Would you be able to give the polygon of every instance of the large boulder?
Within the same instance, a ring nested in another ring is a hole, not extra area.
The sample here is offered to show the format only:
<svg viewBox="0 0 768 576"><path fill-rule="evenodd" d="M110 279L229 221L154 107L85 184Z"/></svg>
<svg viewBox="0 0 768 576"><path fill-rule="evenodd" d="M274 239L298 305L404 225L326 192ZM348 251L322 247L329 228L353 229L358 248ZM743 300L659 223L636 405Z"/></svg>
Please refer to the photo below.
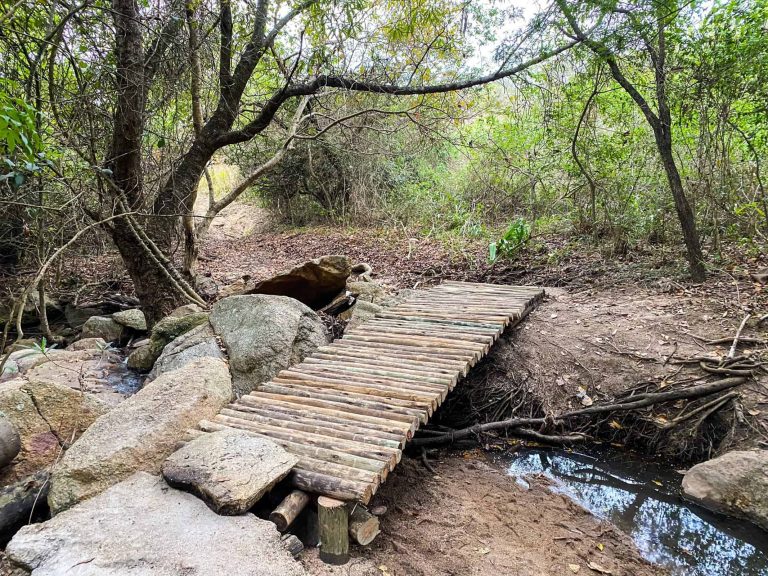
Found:
<svg viewBox="0 0 768 576"><path fill-rule="evenodd" d="M733 451L716 458L694 466L684 476L682 486L684 497L714 511L733 516L745 518L768 530L768 450L753 450L749 451Z"/></svg>
<svg viewBox="0 0 768 576"><path fill-rule="evenodd" d="M91 395L76 391L66 386L50 382L38 381L26 381L22 377L0 384L0 411L20 434L20 452L12 464L0 473L0 484L11 482L51 466L63 450L68 448L98 417L108 412L111 406Z"/></svg>
<svg viewBox="0 0 768 576"><path fill-rule="evenodd" d="M182 368L195 359L208 357L221 359L225 358L210 324L206 322L179 336L166 345L148 377L149 381L153 380L161 374Z"/></svg>
<svg viewBox="0 0 768 576"><path fill-rule="evenodd" d="M201 420L213 417L231 399L232 385L227 363L219 359L201 358L176 371L165 373L96 421L68 451L54 469L48 501L53 513L57 513L84 499L91 497L139 470L159 472L163 461L174 451L176 444L188 428L193 427Z"/></svg>
<svg viewBox="0 0 768 576"><path fill-rule="evenodd" d="M169 488L160 478L144 473L137 473L110 488L101 494L66 511L43 523L29 525L21 529L7 546L6 553L12 563L24 569L33 576L50 576L68 574L80 576L300 576L306 573L283 547L274 524L249 514L233 517L219 516L209 510L200 500L189 494Z"/></svg>
<svg viewBox="0 0 768 576"><path fill-rule="evenodd" d="M260 295L243 295L222 299L214 305L210 317L211 324L227 348L235 392L239 395L248 393L258 385L274 377L279 371L299 362L328 342L327 330L317 314L308 307L294 299L282 296Z"/></svg>
<svg viewBox="0 0 768 576"><path fill-rule="evenodd" d="M227 515L245 514L267 492L288 474L298 461L297 457L287 452L283 448L268 440L256 437L246 431L230 429L202 435L194 439L169 457L163 465L162 472L165 479L172 486L190 491L200 497L217 513Z"/></svg>
<svg viewBox="0 0 768 576"><path fill-rule="evenodd" d="M257 283L254 287L247 290L247 294L262 294L287 296L296 299L314 309L319 309L331 302L339 293L345 289L347 279L351 272L351 264L347 257L338 255L330 255L309 261L295 267L289 271Z"/></svg>
<svg viewBox="0 0 768 576"><path fill-rule="evenodd" d="M112 315L112 319L119 324L133 330L142 332L147 330L147 324L145 316L140 309L129 309L113 313Z"/></svg>
<svg viewBox="0 0 768 576"><path fill-rule="evenodd" d="M180 336L201 325L207 324L208 316L206 312L199 311L199 307L193 308L181 307L175 310L168 316L159 321L153 328L148 344L138 348L128 356L128 367L144 371L149 371L162 353L166 345Z"/></svg>
<svg viewBox="0 0 768 576"><path fill-rule="evenodd" d="M123 335L124 327L109 317L105 316L92 316L82 325L82 338L101 338L108 342L120 341Z"/></svg>

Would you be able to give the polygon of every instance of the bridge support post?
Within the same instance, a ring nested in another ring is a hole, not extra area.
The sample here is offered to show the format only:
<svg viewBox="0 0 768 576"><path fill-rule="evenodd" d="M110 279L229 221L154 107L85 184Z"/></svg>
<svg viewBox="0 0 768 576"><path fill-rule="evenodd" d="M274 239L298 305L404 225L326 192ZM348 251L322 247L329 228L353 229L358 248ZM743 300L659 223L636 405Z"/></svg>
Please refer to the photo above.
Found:
<svg viewBox="0 0 768 576"><path fill-rule="evenodd" d="M344 502L320 495L318 499L318 515L320 546L319 558L328 564L339 565L345 564L349 559L349 510Z"/></svg>

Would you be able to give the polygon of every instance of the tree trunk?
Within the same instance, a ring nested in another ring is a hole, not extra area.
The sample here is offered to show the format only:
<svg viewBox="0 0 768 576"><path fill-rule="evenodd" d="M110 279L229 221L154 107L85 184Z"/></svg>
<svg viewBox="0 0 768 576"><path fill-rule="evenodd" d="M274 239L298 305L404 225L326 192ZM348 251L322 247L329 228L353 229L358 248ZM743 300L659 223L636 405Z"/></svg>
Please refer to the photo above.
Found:
<svg viewBox="0 0 768 576"><path fill-rule="evenodd" d="M697 282L703 281L706 276L706 270L704 264L704 258L701 247L694 214L685 194L681 178L674 159L670 138L666 138L662 135L657 135L657 145L673 197L678 218L680 222L686 249L692 279Z"/></svg>
<svg viewBox="0 0 768 576"><path fill-rule="evenodd" d="M112 238L120 253L127 270L133 282L136 295L141 303L142 310L146 316L149 327L153 325L177 307L189 302L188 298L176 288L167 276L167 271L149 256L129 227L127 223L122 220L116 220L111 230Z"/></svg>

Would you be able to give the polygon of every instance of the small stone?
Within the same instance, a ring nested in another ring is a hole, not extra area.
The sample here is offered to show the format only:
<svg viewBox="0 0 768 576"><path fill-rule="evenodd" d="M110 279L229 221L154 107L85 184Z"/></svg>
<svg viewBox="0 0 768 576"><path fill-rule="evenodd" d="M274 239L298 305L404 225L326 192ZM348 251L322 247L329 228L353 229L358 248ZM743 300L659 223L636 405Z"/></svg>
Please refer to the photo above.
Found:
<svg viewBox="0 0 768 576"><path fill-rule="evenodd" d="M167 482L172 486L190 491L204 500L213 511L224 515L236 515L246 513L267 491L288 474L299 459L271 441L256 437L243 430L224 430L199 436L170 456L163 465L162 472Z"/></svg>
<svg viewBox="0 0 768 576"><path fill-rule="evenodd" d="M137 331L147 331L147 324L146 319L142 311L138 309L130 309L117 312L112 315L112 319L119 324Z"/></svg>
<svg viewBox="0 0 768 576"><path fill-rule="evenodd" d="M107 342L103 338L97 337L90 338L84 338L76 341L69 345L65 350L71 351L94 350L102 350L107 348Z"/></svg>

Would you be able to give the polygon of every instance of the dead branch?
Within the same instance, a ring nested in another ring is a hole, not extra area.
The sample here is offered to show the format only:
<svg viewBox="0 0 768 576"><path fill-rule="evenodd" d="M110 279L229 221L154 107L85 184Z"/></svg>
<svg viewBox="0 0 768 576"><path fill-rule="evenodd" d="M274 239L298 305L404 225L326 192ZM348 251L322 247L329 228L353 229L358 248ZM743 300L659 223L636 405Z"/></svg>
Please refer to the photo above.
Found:
<svg viewBox="0 0 768 576"><path fill-rule="evenodd" d="M428 438L417 438L412 441L413 446L423 446L443 444L475 436L485 432L503 430L510 431L516 434L526 431L530 432L530 427L554 423L560 423L577 418L620 411L631 411L666 402L681 400L690 400L707 396L747 383L748 378L739 376L723 379L713 382L671 391L642 393L634 395L617 402L596 405L586 408L561 414L544 417L520 418L512 418L504 420L474 425L464 429L452 431L440 436L432 436Z"/></svg>

